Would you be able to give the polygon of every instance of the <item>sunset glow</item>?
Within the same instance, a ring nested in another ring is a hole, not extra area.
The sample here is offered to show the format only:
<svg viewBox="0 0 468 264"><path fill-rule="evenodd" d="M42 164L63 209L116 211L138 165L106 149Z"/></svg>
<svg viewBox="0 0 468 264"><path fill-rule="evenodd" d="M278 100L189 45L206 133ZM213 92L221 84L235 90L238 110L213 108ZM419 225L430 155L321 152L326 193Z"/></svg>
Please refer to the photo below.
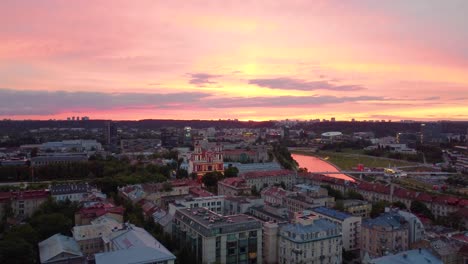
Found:
<svg viewBox="0 0 468 264"><path fill-rule="evenodd" d="M23 119L63 119L69 116L88 116L94 119L233 119L248 120L337 118L337 120L402 119L431 120L468 120L468 29L466 21L468 1L405 0L389 1L356 0L346 1L69 1L49 1L3 0L0 6L0 118Z"/></svg>

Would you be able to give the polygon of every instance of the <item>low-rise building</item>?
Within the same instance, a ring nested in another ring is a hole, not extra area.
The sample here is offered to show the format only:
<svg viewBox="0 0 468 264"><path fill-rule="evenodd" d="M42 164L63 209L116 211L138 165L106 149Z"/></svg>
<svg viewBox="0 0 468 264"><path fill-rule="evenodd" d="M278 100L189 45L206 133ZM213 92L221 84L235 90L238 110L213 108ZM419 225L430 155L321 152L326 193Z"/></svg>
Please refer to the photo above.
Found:
<svg viewBox="0 0 468 264"><path fill-rule="evenodd" d="M224 214L227 215L232 215L248 213L249 209L250 208L254 206L263 205L264 203L263 199L262 198L254 197L245 197L227 196L225 199Z"/></svg>
<svg viewBox="0 0 468 264"><path fill-rule="evenodd" d="M184 199L178 200L175 201L176 204L181 205L187 208L206 208L211 211L221 214L224 212L225 206L225 196L223 195L218 195L220 196L203 197L191 198L193 197L188 197Z"/></svg>
<svg viewBox="0 0 468 264"><path fill-rule="evenodd" d="M218 194L223 195L231 196L235 196L250 195L251 193L251 187L248 186L246 182L243 178L235 177L231 177L218 182Z"/></svg>
<svg viewBox="0 0 468 264"><path fill-rule="evenodd" d="M101 253L95 254L95 264L125 264L132 263L151 264L155 263L168 264L173 264L177 258L157 240L144 229L135 226L131 224L125 224L121 230L114 231L105 237L105 252Z"/></svg>
<svg viewBox="0 0 468 264"><path fill-rule="evenodd" d="M24 191L20 191L0 192L0 217L3 217L4 211L5 206L11 206L12 211L14 217L23 218L27 217L31 217L32 215L40 206L43 203L47 200L49 196L49 192L45 190L28 190Z"/></svg>
<svg viewBox="0 0 468 264"><path fill-rule="evenodd" d="M342 235L343 247L346 251L358 250L360 248L359 243L360 245L361 226L362 218L355 216L329 208L323 207L318 207L311 210L320 218L326 219L336 224L340 227Z"/></svg>
<svg viewBox="0 0 468 264"><path fill-rule="evenodd" d="M324 219L319 219L316 215L297 213L294 223L282 226L279 230L278 253L279 259L278 263L284 264L289 263L312 263L337 264L342 263L342 242L340 228L336 224Z"/></svg>
<svg viewBox="0 0 468 264"><path fill-rule="evenodd" d="M86 225L74 226L72 230L73 237L80 247L80 248L84 255L89 256L93 256L93 254L104 251L104 242L103 237L110 235L113 232L122 228L122 223L117 221L110 217L103 216L92 221L90 225Z"/></svg>
<svg viewBox="0 0 468 264"><path fill-rule="evenodd" d="M255 186L256 190L260 190L263 188L275 185L275 184L279 185L282 183L285 185L286 189L291 189L294 184L295 184L295 180L296 176L294 171L286 170L278 170L274 171L264 171L248 172L240 175L239 177L244 179L249 187Z"/></svg>
<svg viewBox="0 0 468 264"><path fill-rule="evenodd" d="M363 218L368 218L372 209L372 204L367 201L361 200L349 199L351 200L342 200L343 204L344 210L351 214L355 216L359 216Z"/></svg>
<svg viewBox="0 0 468 264"><path fill-rule="evenodd" d="M251 215L264 222L281 223L287 223L289 220L289 216L287 208L279 206L280 205L270 205L264 204L266 205L262 205L254 206L249 208L249 215Z"/></svg>
<svg viewBox="0 0 468 264"><path fill-rule="evenodd" d="M177 209L173 222L173 236L176 242L182 246L186 246L194 252L195 258L192 263L262 263L262 226L261 222L249 216L244 214L224 216L203 208L194 209L186 208L181 209Z"/></svg>
<svg viewBox="0 0 468 264"><path fill-rule="evenodd" d="M80 163L89 161L87 155L65 154L63 155L55 155L39 156L31 158L31 165L32 167L43 166L53 164L61 164Z"/></svg>
<svg viewBox="0 0 468 264"><path fill-rule="evenodd" d="M61 264L65 263L70 264L83 264L85 260L83 253L82 253L78 244L72 237L65 236L61 234L56 234L38 243L39 252L40 260L41 264Z"/></svg>
<svg viewBox="0 0 468 264"><path fill-rule="evenodd" d="M66 184L59 184L50 186L50 193L53 198L58 201L63 201L67 200L74 201L78 202L83 200L88 194L91 190L91 187L86 183L68 183Z"/></svg>
<svg viewBox="0 0 468 264"><path fill-rule="evenodd" d="M123 217L125 210L124 208L120 206L116 207L114 204L108 203L97 203L90 206L81 208L79 211L75 212L75 225L90 225L93 220L97 218L105 215L114 218L118 222L123 222Z"/></svg>

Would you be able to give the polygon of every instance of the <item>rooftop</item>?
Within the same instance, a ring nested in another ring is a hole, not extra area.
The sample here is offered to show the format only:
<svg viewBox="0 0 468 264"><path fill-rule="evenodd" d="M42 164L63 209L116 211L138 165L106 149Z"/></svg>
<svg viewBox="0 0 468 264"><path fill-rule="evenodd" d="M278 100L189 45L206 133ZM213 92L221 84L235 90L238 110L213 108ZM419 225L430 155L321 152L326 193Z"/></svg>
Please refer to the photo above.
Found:
<svg viewBox="0 0 468 264"><path fill-rule="evenodd" d="M316 207L318 208L313 208L312 211L338 220L342 221L353 216L347 213L341 212L330 208L324 207Z"/></svg>
<svg viewBox="0 0 468 264"><path fill-rule="evenodd" d="M239 176L245 179L257 178L268 177L290 176L294 175L294 172L290 170L275 170L271 171L253 171L245 173Z"/></svg>
<svg viewBox="0 0 468 264"><path fill-rule="evenodd" d="M325 219L318 219L313 221L313 223L308 225L304 225L300 223L294 223L283 226L280 230L280 235L285 238L292 241L300 243L323 239L329 237L341 237L341 233L339 231L339 227L335 224Z"/></svg>
<svg viewBox="0 0 468 264"><path fill-rule="evenodd" d="M370 263L373 264L442 264L443 262L435 256L430 253L427 249L416 249L414 250L410 250L398 253L399 254L385 256L371 260Z"/></svg>
<svg viewBox="0 0 468 264"><path fill-rule="evenodd" d="M38 244L40 255L40 259L41 263L48 261L58 256L63 253L70 255L74 255L77 257L82 257L83 255L78 244L73 238L60 234L56 234L39 243Z"/></svg>
<svg viewBox="0 0 468 264"><path fill-rule="evenodd" d="M406 228L406 221L403 217L396 213L384 213L377 217L378 218L364 220L362 224L363 227L372 228L377 227L386 228L390 228L393 230L398 229L402 229Z"/></svg>
<svg viewBox="0 0 468 264"><path fill-rule="evenodd" d="M144 229L129 224L123 229L110 234L107 238L111 243L113 247L116 251L95 254L96 264L106 264L110 263L114 264L141 263L156 262L160 261L175 260L176 257L168 250L163 245Z"/></svg>
<svg viewBox="0 0 468 264"><path fill-rule="evenodd" d="M250 216L243 214L223 216L205 208L192 209L188 208L177 209L176 217L187 224L192 225L190 226L198 225L198 229L203 235L208 236L216 235L214 233L229 233L247 230L257 229L261 228L261 222Z"/></svg>
<svg viewBox="0 0 468 264"><path fill-rule="evenodd" d="M50 187L50 191L52 195L72 194L73 193L85 193L91 190L87 183L71 183L69 184L64 184L54 185Z"/></svg>

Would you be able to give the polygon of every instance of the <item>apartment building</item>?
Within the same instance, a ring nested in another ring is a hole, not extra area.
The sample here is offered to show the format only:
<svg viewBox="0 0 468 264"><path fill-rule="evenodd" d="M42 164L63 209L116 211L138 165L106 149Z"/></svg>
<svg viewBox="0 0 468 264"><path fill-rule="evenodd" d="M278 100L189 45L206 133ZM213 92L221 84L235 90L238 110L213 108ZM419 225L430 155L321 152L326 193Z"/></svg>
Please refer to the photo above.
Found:
<svg viewBox="0 0 468 264"><path fill-rule="evenodd" d="M341 234L339 226L325 219L319 219L317 215L301 212L296 214L294 222L280 227L279 230L278 253L278 263L284 264L289 263L309 263L338 264L342 263L342 244Z"/></svg>
<svg viewBox="0 0 468 264"><path fill-rule="evenodd" d="M3 217L4 213L5 206L7 205L11 206L13 212L13 216L21 218L30 217L40 206L43 203L47 200L49 196L49 192L45 190L28 190L26 191L20 191L0 192L0 217Z"/></svg>
<svg viewBox="0 0 468 264"><path fill-rule="evenodd" d="M277 170L273 171L254 171L245 173L240 175L239 177L245 180L247 184L251 189L254 185L257 190L261 190L263 188L283 183L287 189L291 189L295 182L295 172L288 170Z"/></svg>
<svg viewBox="0 0 468 264"><path fill-rule="evenodd" d="M251 193L251 187L247 185L246 181L242 178L236 177L231 177L218 182L218 194L223 195L235 196L250 195Z"/></svg>
<svg viewBox="0 0 468 264"><path fill-rule="evenodd" d="M395 213L382 213L379 217L372 219L367 219L362 222L361 233L361 258L367 255L371 258L380 257L390 253L396 253L401 251L408 250L409 246L408 240L409 234L408 222L401 216Z"/></svg>
<svg viewBox="0 0 468 264"><path fill-rule="evenodd" d="M342 236L343 247L346 251L359 250L360 246L361 227L362 217L355 216L342 212L330 208L322 207L318 207L313 209L312 208L312 212L322 219L326 219L334 223L340 227Z"/></svg>
<svg viewBox="0 0 468 264"><path fill-rule="evenodd" d="M192 263L220 263L224 264L241 263L262 263L262 223L254 218L244 214L224 216L203 208L194 209L186 208L178 208L175 214L173 222L173 237L178 244L182 246L186 246L192 250L196 257Z"/></svg>
<svg viewBox="0 0 468 264"><path fill-rule="evenodd" d="M355 216L358 216L364 218L368 218L372 209L372 204L367 201L362 200L350 199L348 200L343 200L343 206L345 211Z"/></svg>

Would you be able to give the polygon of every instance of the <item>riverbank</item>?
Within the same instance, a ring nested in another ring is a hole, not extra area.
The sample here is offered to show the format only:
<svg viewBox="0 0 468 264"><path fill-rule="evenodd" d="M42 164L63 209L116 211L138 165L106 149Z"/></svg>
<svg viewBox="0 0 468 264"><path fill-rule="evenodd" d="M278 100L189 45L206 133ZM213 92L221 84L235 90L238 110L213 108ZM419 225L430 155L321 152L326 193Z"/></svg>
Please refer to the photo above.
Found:
<svg viewBox="0 0 468 264"><path fill-rule="evenodd" d="M364 164L365 167L374 168L380 167L383 168L387 167L414 166L419 164L415 163L399 160L369 156L360 154L349 153L333 152L325 151L313 152L301 150L291 150L291 154L297 154L316 157L322 159L336 167L340 170L350 170L354 168L359 164Z"/></svg>
<svg viewBox="0 0 468 264"><path fill-rule="evenodd" d="M295 153L292 153L292 157L296 160L300 167L305 168L311 172L340 172L341 170L339 167L319 157L314 156ZM327 174L328 177L338 178L351 181L353 181L356 179L354 177L341 173L335 174Z"/></svg>

